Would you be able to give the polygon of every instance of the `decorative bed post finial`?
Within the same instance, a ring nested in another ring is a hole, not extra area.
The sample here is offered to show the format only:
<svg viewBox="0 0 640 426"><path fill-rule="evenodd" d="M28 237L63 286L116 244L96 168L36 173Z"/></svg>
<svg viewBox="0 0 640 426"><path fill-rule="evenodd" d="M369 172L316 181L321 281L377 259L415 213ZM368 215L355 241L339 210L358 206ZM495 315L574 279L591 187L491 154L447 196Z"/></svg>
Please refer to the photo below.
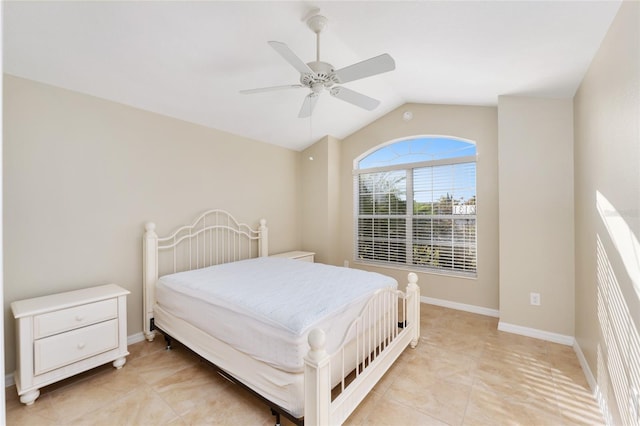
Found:
<svg viewBox="0 0 640 426"><path fill-rule="evenodd" d="M326 339L326 335L322 329L317 328L310 331L308 338L308 341L310 348L308 355L311 360L318 362L322 360L327 357L327 353L325 349Z"/></svg>
<svg viewBox="0 0 640 426"><path fill-rule="evenodd" d="M147 222L145 225L145 231L148 233L154 232L155 234L155 230L156 226L155 223L151 222Z"/></svg>

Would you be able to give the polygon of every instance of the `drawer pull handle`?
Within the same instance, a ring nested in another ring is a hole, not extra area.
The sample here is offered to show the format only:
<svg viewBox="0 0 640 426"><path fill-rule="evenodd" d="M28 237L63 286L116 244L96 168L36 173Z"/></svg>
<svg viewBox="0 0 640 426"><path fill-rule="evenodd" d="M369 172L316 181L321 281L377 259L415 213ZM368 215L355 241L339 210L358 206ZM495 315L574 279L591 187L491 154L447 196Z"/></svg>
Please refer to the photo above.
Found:
<svg viewBox="0 0 640 426"><path fill-rule="evenodd" d="M81 315L76 315L75 319L77 320L75 321L79 321L78 322L83 320L85 318Z"/></svg>
<svg viewBox="0 0 640 426"><path fill-rule="evenodd" d="M77 348L80 350L84 349L85 345L85 343L78 343Z"/></svg>

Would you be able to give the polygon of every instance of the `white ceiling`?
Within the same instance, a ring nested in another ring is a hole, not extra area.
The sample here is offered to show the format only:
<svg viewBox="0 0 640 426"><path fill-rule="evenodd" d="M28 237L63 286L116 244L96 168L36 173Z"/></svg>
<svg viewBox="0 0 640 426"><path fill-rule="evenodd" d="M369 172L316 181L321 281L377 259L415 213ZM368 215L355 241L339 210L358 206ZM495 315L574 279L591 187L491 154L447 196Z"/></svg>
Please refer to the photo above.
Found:
<svg viewBox="0 0 640 426"><path fill-rule="evenodd" d="M509 94L572 98L621 3L616 1L413 1L245 2L153 2L4 2L4 70L9 74L44 82L299 151L326 134L343 138L406 102L496 106L498 95ZM329 26L321 37L321 59L339 68L387 52L397 61L395 71L344 85L381 101L380 107L370 113L323 93L311 120L296 118L307 91L302 89L247 95L238 94L240 89L298 83L299 73L267 44L270 39L286 43L305 62L315 59L315 37L302 19L316 6L329 20Z"/></svg>

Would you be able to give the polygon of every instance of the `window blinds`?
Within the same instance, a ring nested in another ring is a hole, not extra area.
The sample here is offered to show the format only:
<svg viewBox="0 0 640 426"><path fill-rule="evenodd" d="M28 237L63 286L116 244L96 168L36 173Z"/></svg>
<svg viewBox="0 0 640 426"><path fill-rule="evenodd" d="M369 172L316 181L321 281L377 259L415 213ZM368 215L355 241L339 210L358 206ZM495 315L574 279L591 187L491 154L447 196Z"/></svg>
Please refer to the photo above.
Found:
<svg viewBox="0 0 640 426"><path fill-rule="evenodd" d="M357 196L356 251L357 258L366 262L400 264L467 273L476 273L476 162L463 162L461 163L436 165L394 170L388 170L355 174Z"/></svg>

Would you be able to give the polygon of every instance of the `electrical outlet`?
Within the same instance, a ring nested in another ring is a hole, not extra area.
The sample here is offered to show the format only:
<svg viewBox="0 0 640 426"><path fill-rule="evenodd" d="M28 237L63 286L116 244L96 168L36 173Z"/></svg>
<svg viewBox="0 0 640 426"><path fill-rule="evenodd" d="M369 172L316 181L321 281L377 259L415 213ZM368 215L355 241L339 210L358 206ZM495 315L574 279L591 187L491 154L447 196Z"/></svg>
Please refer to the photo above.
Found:
<svg viewBox="0 0 640 426"><path fill-rule="evenodd" d="M344 260L344 266L345 268L349 268L349 262L348 260Z"/></svg>
<svg viewBox="0 0 640 426"><path fill-rule="evenodd" d="M541 300L540 293L536 293L532 292L531 294L530 292L530 305L536 306L540 306L541 304Z"/></svg>

